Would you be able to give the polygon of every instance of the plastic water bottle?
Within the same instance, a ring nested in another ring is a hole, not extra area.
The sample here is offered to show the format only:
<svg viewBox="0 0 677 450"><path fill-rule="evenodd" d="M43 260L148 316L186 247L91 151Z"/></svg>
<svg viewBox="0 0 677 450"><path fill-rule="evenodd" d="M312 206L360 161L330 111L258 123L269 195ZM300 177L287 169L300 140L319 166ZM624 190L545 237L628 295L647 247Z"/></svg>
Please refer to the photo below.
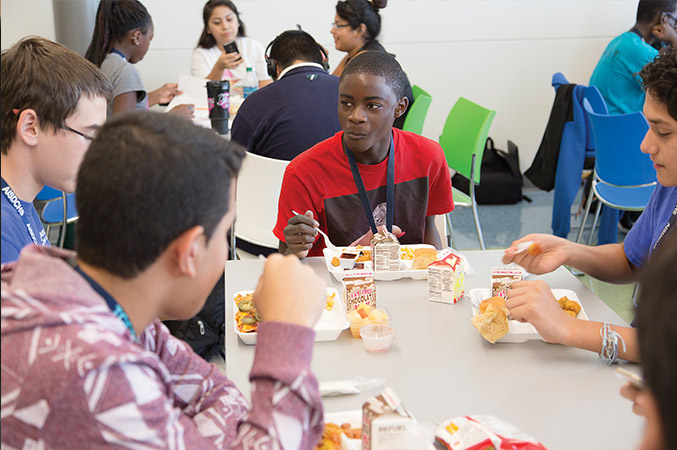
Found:
<svg viewBox="0 0 677 450"><path fill-rule="evenodd" d="M251 67L247 67L246 72L245 78L243 81L243 97L246 98L253 92L258 88L258 81Z"/></svg>

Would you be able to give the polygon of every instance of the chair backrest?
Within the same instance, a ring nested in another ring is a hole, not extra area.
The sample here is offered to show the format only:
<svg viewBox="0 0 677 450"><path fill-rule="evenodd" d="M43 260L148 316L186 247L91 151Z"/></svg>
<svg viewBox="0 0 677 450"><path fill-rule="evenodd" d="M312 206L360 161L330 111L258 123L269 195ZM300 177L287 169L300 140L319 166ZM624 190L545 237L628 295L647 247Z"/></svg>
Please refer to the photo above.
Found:
<svg viewBox="0 0 677 450"><path fill-rule="evenodd" d="M432 101L431 95L415 84L412 88L414 99L413 104L409 106L409 111L405 119L403 126L403 130L412 132L421 135L423 127L428 110Z"/></svg>
<svg viewBox="0 0 677 450"><path fill-rule="evenodd" d="M591 123L596 146L595 172L599 179L606 183L618 186L637 186L656 182L656 173L649 155L642 152L639 147L649 128L648 122L641 112L616 115L605 115L594 112L590 103L585 99L583 103Z"/></svg>
<svg viewBox="0 0 677 450"><path fill-rule="evenodd" d="M54 199L58 198L62 198L62 192L54 188L45 185L41 191L36 195L36 200L45 201Z"/></svg>
<svg viewBox="0 0 677 450"><path fill-rule="evenodd" d="M587 100L592 108L592 111L598 114L608 115L608 109L605 101L600 92L596 86L591 85L585 88L584 98Z"/></svg>
<svg viewBox="0 0 677 450"><path fill-rule="evenodd" d="M490 127L495 116L496 112L485 108L464 98L460 97L448 114L439 142L444 151L448 166L457 172L471 180L476 184L480 184L480 166ZM473 154L475 158L475 173L471 173Z"/></svg>
<svg viewBox="0 0 677 450"><path fill-rule="evenodd" d="M288 161L265 157L247 152L237 179L235 237L257 245L277 249L279 241L272 232L277 220L278 202L282 181Z"/></svg>
<svg viewBox="0 0 677 450"><path fill-rule="evenodd" d="M52 225L57 224L69 223L77 220L79 216L77 211L75 193L66 194L65 196L61 197L61 191L55 191L59 193L59 198L51 201L47 202L41 212L41 219L43 223ZM66 199L66 217L64 221L64 215L63 200Z"/></svg>

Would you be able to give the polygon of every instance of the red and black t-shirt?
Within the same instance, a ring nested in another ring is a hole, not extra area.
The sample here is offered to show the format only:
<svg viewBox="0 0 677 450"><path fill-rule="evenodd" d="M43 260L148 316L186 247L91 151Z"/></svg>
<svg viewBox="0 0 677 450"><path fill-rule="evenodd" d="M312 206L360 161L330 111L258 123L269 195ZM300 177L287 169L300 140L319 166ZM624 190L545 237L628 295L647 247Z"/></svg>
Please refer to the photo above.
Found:
<svg viewBox="0 0 677 450"><path fill-rule="evenodd" d="M291 161L286 170L281 188L277 222L273 232L280 240L284 241L284 229L294 209L300 213L311 210L321 229L325 231L335 245L348 245L369 231L370 227L364 211L350 167L342 145L342 131L319 143ZM425 241L425 217L444 214L454 209L449 171L443 151L437 142L409 132L393 129L395 162L395 191L394 224L404 231L399 241L404 244L419 244ZM373 210L383 209L386 201L386 182L388 158L378 164L366 165L357 163ZM321 238L310 251L309 256L321 256L324 243ZM375 216L382 215L378 210Z"/></svg>

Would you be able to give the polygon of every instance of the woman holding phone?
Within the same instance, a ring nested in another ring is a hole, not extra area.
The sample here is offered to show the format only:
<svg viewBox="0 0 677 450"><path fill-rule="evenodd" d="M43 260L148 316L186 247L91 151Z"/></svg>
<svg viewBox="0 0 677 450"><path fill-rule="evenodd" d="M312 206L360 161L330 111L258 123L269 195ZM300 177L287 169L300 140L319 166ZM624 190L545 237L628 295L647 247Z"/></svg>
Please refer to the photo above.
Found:
<svg viewBox="0 0 677 450"><path fill-rule="evenodd" d="M273 81L267 73L265 58L265 50L262 44L245 36L245 25L241 22L238 10L233 2L229 0L208 0L203 9L203 15L204 27L197 46L192 55L191 72L193 76L206 78L212 80L228 80L236 82L245 78L247 67L251 67L259 81L259 88Z"/></svg>

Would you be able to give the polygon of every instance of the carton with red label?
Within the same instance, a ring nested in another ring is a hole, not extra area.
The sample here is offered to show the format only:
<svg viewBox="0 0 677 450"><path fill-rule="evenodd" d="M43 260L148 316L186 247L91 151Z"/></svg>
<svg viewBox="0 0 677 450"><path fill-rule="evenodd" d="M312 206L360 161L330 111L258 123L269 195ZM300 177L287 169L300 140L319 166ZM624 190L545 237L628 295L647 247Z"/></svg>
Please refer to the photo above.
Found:
<svg viewBox="0 0 677 450"><path fill-rule="evenodd" d="M373 277L373 271L365 270L349 270L344 272L343 284L344 288L344 298L346 307L348 313L357 309L362 303L372 308L376 308L376 289Z"/></svg>
<svg viewBox="0 0 677 450"><path fill-rule="evenodd" d="M431 263L428 267L428 280L429 300L443 303L454 304L458 302L464 295L465 268L463 258L447 249L438 254L438 261Z"/></svg>

